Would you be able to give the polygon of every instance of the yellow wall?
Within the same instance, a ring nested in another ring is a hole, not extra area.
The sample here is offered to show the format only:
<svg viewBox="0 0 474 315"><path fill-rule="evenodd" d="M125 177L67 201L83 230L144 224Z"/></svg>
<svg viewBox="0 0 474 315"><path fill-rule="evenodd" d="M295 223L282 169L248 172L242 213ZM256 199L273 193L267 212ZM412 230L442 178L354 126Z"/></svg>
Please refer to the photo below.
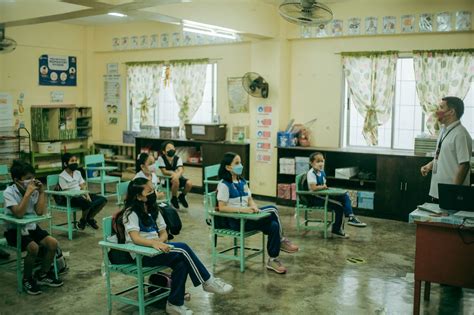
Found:
<svg viewBox="0 0 474 315"><path fill-rule="evenodd" d="M19 45L16 52L0 56L0 91L12 92L15 100L21 90L26 93L25 105L49 103L51 90L63 90L65 94L65 103L92 106L94 110L93 138L104 140L120 140L127 124L126 105L126 86L125 61L135 61L204 58L216 59L218 64L218 86L217 107L222 119L228 126L250 124L251 146L251 177L253 193L271 196L275 196L277 156L274 149L271 164L256 164L255 159L255 106L262 103L274 106L274 121L273 132L283 128L292 117L297 122L306 122L313 118L319 118L313 128L313 145L334 147L339 146L342 86L342 68L338 52L368 50L402 50L474 47L474 33L418 34L408 34L312 39L299 39L300 28L288 23L279 17L275 7L246 0L232 7L227 0L213 9L204 3L200 10L191 7L181 10L172 5L160 7L160 13L168 14L245 31L276 38L269 40L210 46L199 46L145 50L111 51L111 42L113 37L167 33L180 30L177 26L152 22L146 22L90 27L54 23L8 29L7 35L18 41ZM345 24L350 17L378 16L380 30L382 26L382 17L386 15L396 16L398 29L401 14L435 13L446 11L469 10L474 13L474 0L435 1L431 0L396 0L390 1L362 0L352 0L330 3L336 19L343 19ZM260 72L270 84L270 97L266 100L250 98L250 114L229 114L227 102L227 77L241 76L248 71ZM78 57L78 87L38 87L37 71L38 57L42 54L74 55ZM122 77L122 112L117 126L107 125L103 103L103 76L106 72L106 63L119 63ZM248 20L238 18L234 12L246 13ZM29 109L25 121L29 127Z"/></svg>

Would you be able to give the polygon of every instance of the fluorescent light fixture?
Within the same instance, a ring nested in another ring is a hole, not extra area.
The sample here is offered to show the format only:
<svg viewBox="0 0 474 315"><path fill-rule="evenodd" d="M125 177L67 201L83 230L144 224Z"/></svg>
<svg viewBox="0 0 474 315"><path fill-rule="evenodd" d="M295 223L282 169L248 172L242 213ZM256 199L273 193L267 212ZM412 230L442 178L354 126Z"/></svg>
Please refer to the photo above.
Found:
<svg viewBox="0 0 474 315"><path fill-rule="evenodd" d="M113 16L121 17L125 17L128 15L116 12L109 12L108 15Z"/></svg>
<svg viewBox="0 0 474 315"><path fill-rule="evenodd" d="M201 23L196 22L187 20L183 20L183 32L190 32L202 34L206 35L211 36L226 38L235 40L237 31L232 29Z"/></svg>

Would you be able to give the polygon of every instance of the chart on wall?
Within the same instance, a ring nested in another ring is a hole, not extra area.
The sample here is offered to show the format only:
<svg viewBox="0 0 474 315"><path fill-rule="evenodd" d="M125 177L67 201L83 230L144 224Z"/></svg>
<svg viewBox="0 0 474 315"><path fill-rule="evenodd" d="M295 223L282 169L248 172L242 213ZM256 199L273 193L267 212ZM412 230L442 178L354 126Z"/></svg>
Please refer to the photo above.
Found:
<svg viewBox="0 0 474 315"><path fill-rule="evenodd" d="M108 74L104 76L104 105L106 113L106 119L108 124L116 125L118 122L118 118L121 111L120 104L120 74Z"/></svg>
<svg viewBox="0 0 474 315"><path fill-rule="evenodd" d="M68 56L48 55L44 54L39 59L39 66L38 70L39 78L39 85L54 86L77 86L77 61L76 57L72 56Z"/></svg>
<svg viewBox="0 0 474 315"><path fill-rule="evenodd" d="M256 109L256 140L256 161L263 163L271 163L272 150L271 135L272 125L273 127L272 113L273 109L271 105L259 105Z"/></svg>

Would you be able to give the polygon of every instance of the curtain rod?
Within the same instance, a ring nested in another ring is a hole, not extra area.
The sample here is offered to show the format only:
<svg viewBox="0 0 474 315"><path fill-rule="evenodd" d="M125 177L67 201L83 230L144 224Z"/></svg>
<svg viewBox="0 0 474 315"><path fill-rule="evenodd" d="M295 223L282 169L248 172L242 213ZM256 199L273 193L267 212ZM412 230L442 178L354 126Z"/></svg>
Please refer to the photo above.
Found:
<svg viewBox="0 0 474 315"><path fill-rule="evenodd" d="M131 63L133 64L146 63L155 63L160 64L169 65L171 61L180 61L180 59L176 59L177 60L157 60L139 61L132 61L122 62L122 64L127 64ZM208 60L210 63L220 61L218 60L223 60L223 58L196 58L194 59L181 59L183 61L191 60L208 59Z"/></svg>
<svg viewBox="0 0 474 315"><path fill-rule="evenodd" d="M474 48L461 48L457 49L437 49L425 50L421 50L399 51L395 51L401 54L411 54L419 52L431 52L435 53L442 52L474 52ZM340 55L344 53L374 53L387 52L391 52L389 51L358 51L354 52L337 52L333 54Z"/></svg>

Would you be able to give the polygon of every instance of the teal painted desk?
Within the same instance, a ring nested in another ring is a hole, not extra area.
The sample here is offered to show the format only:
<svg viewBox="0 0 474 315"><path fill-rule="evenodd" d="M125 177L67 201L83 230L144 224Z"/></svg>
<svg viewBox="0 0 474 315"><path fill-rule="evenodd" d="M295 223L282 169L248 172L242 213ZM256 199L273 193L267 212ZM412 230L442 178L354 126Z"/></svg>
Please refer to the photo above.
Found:
<svg viewBox="0 0 474 315"><path fill-rule="evenodd" d="M2 220L15 225L17 233L16 232L17 242L16 251L17 257L16 261L17 277L17 290L20 294L23 290L22 285L22 281L23 271L21 265L22 256L21 255L21 228L26 225L32 223L36 223L47 220L51 220L50 214L45 215L41 216L33 215L29 214L22 217L24 218L17 218L11 215L8 215L1 212L0 216L0 220Z"/></svg>
<svg viewBox="0 0 474 315"><path fill-rule="evenodd" d="M420 311L421 282L425 280L424 300L429 301L431 282L461 287L474 289L474 228L462 228L462 219L452 215L456 211L448 211L441 216L417 209L409 214L409 222L416 224L415 280L413 313L417 315Z"/></svg>

